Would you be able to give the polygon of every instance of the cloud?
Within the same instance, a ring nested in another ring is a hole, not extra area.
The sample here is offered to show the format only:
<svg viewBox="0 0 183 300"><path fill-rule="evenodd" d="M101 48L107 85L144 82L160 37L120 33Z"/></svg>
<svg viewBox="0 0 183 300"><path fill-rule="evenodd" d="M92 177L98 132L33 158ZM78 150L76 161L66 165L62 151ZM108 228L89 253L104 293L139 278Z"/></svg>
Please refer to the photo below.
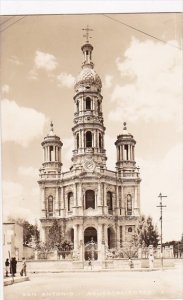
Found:
<svg viewBox="0 0 183 300"><path fill-rule="evenodd" d="M38 72L35 68L35 66L29 73L29 74L28 78L32 80L38 80Z"/></svg>
<svg viewBox="0 0 183 300"><path fill-rule="evenodd" d="M10 89L9 85L5 84L4 85L3 84L1 88L2 94L8 94L10 90Z"/></svg>
<svg viewBox="0 0 183 300"><path fill-rule="evenodd" d="M22 64L17 56L10 56L9 61L14 64L17 65L17 66Z"/></svg>
<svg viewBox="0 0 183 300"><path fill-rule="evenodd" d="M104 79L104 88L110 88L112 85L113 76L111 75L106 75Z"/></svg>
<svg viewBox="0 0 183 300"><path fill-rule="evenodd" d="M36 138L37 138L43 134L43 130L45 125L47 121L45 116L43 113L39 112L32 108L23 107L18 105L15 101L11 101L7 99L3 99L1 104L2 124L2 141L4 142L11 141L19 144L25 147L27 147L29 143Z"/></svg>
<svg viewBox="0 0 183 300"><path fill-rule="evenodd" d="M39 200L39 195L32 197L31 193L26 193L22 185L18 183L10 181L3 181L2 187L3 197L3 218L5 221L9 217L26 219L31 222L34 222L36 217L39 218L39 212L38 208L39 206L37 204Z"/></svg>
<svg viewBox="0 0 183 300"><path fill-rule="evenodd" d="M71 162L72 152L74 148L74 138L64 138L63 141L63 149L62 147L63 159L62 157L63 167L64 171L68 171L68 170L71 166Z"/></svg>
<svg viewBox="0 0 183 300"><path fill-rule="evenodd" d="M35 64L35 68L38 69L42 69L48 71L52 71L56 69L57 65L58 64L55 56L51 54L39 51L36 51L35 56L34 62Z"/></svg>
<svg viewBox="0 0 183 300"><path fill-rule="evenodd" d="M58 84L58 86L64 86L69 88L73 87L75 80L75 78L70 74L68 74L63 72L61 73L57 76Z"/></svg>
<svg viewBox="0 0 183 300"><path fill-rule="evenodd" d="M115 170L116 158L116 147L114 143L115 143L116 139L116 137L111 137L110 135L106 134L105 137L105 146L107 158L107 160L106 165L107 163L107 168L110 170Z"/></svg>
<svg viewBox="0 0 183 300"><path fill-rule="evenodd" d="M39 173L38 169L34 168L30 166L28 167L20 166L18 169L18 174L20 175L32 177L36 179L38 178Z"/></svg>
<svg viewBox="0 0 183 300"><path fill-rule="evenodd" d="M182 231L182 210L183 206L182 199L183 194L182 171L182 165L183 161L182 154L183 147L182 143L180 143L175 145L169 150L163 159L159 160L145 160L142 158L137 158L138 165L140 166L140 171L142 180L141 185L141 206L142 210L146 215L150 214L158 225L160 225L159 219L160 215L160 210L155 206L159 205L159 200L158 196L160 192L164 195L167 195L167 198L163 199L163 203L167 206L163 211L164 227L164 240L178 239L181 237Z"/></svg>
<svg viewBox="0 0 183 300"><path fill-rule="evenodd" d="M181 123L181 95L182 91L181 86L181 75L182 69L181 54L179 50L161 42L156 42L148 40L144 41L140 41L133 38L130 46L124 54L124 58L116 58L116 64L124 83L116 84L111 96L111 101L115 104L115 108L110 112L109 117L110 120L117 121L124 119L133 122L140 118L148 122L153 121L168 121L176 119ZM170 41L169 43L176 44L176 41Z"/></svg>

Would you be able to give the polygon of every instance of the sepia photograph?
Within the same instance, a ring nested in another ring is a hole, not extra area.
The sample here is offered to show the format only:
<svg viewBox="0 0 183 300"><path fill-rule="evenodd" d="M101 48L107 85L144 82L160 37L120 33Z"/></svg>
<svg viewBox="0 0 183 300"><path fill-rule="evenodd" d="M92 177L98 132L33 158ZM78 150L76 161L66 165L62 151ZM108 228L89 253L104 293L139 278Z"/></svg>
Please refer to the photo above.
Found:
<svg viewBox="0 0 183 300"><path fill-rule="evenodd" d="M183 299L183 246L182 201L183 197L182 158L183 117L182 96L182 12L168 12L69 13L27 14L0 15L1 68L0 72L1 88L1 183L2 205L2 278L3 300L97 299Z"/></svg>

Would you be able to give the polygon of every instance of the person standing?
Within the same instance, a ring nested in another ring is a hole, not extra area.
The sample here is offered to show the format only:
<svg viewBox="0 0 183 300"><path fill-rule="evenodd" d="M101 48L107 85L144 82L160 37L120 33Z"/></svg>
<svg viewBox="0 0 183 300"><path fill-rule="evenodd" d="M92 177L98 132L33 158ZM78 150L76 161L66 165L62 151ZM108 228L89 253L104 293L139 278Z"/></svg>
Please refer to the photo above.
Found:
<svg viewBox="0 0 183 300"><path fill-rule="evenodd" d="M11 260L10 265L10 271L13 277L15 277L16 271L17 261L15 257L14 256Z"/></svg>
<svg viewBox="0 0 183 300"><path fill-rule="evenodd" d="M5 262L5 265L6 277L9 277L8 273L9 271L9 267L10 265L8 257Z"/></svg>
<svg viewBox="0 0 183 300"><path fill-rule="evenodd" d="M25 275L26 277L26 261L24 256L22 259L22 268L20 274L21 276Z"/></svg>
<svg viewBox="0 0 183 300"><path fill-rule="evenodd" d="M150 253L149 256L149 268L152 270L154 266L154 258L153 254Z"/></svg>

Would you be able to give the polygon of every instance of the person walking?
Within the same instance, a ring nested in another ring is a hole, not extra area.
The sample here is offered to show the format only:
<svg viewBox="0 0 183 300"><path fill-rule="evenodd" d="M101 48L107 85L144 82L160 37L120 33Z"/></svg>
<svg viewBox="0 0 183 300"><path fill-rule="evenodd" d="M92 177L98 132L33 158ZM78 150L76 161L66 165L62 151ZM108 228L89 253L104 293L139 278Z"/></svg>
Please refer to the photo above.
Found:
<svg viewBox="0 0 183 300"><path fill-rule="evenodd" d="M25 275L26 277L26 261L24 256L22 259L22 268L20 274L21 276Z"/></svg>
<svg viewBox="0 0 183 300"><path fill-rule="evenodd" d="M6 277L9 277L8 272L9 274L9 267L10 265L8 257L5 262L5 267Z"/></svg>

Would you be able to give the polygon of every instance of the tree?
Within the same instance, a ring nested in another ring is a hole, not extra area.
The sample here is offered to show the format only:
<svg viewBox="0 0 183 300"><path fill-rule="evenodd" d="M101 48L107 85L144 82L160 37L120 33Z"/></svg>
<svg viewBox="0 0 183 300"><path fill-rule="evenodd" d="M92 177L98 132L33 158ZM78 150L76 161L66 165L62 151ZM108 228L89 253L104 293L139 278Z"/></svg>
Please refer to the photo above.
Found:
<svg viewBox="0 0 183 300"><path fill-rule="evenodd" d="M137 234L135 233L131 238L130 240L123 243L123 248L121 250L124 255L124 257L126 256L130 259L138 256L139 243L139 239Z"/></svg>
<svg viewBox="0 0 183 300"><path fill-rule="evenodd" d="M153 224L152 218L150 216L146 217L145 216L141 216L141 217L139 220L137 227L137 233L140 245L143 246L149 247L149 245L153 245L153 247L157 247L159 240L159 235L157 229Z"/></svg>
<svg viewBox="0 0 183 300"><path fill-rule="evenodd" d="M62 229L60 225L59 225L57 220L55 219L52 225L49 230L48 237L48 241L52 249L57 248L58 248L63 240L62 230L60 229Z"/></svg>
<svg viewBox="0 0 183 300"><path fill-rule="evenodd" d="M17 223L23 227L23 245L31 245L32 242L38 243L39 241L40 234L38 228L37 224L30 224L27 220L20 218L14 218L10 217L9 216L8 221Z"/></svg>

